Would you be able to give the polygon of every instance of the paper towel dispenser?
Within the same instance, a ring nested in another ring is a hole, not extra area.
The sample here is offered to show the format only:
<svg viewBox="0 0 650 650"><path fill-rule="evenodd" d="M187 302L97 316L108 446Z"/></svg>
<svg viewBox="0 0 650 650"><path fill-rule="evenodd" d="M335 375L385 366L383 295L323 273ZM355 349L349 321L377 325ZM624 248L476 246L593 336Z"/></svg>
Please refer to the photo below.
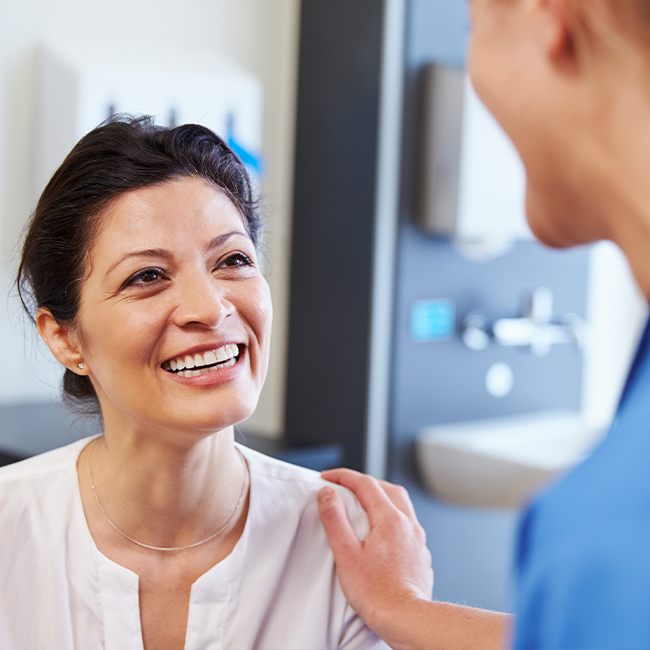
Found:
<svg viewBox="0 0 650 650"><path fill-rule="evenodd" d="M477 96L463 70L435 64L428 64L422 69L421 139L416 218L420 227L431 234L452 238L458 241L480 243L499 248L517 239L528 239L531 235L526 223L524 210L525 176L523 166L516 151L505 133Z"/></svg>
<svg viewBox="0 0 650 650"><path fill-rule="evenodd" d="M35 113L36 146L34 192L36 198L53 172L79 138L115 113L146 114L154 116L158 124L170 126L191 122L202 124L219 134L239 156L255 179L261 167L263 92L261 81L235 63L209 50L194 51L188 48L178 51L171 47L159 52L148 51L145 61L136 46L125 46L116 51L98 44L81 50L73 44L56 42L40 46L37 59L37 87Z"/></svg>

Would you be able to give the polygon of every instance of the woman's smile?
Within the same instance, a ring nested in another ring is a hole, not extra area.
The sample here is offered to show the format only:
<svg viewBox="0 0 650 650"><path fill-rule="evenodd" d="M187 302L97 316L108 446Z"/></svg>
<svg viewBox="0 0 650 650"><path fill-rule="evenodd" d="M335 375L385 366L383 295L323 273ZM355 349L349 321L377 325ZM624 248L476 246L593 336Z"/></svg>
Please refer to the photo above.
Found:
<svg viewBox="0 0 650 650"><path fill-rule="evenodd" d="M237 376L245 363L246 347L243 343L226 343L222 344L202 345L188 350L163 363L160 368L172 379L184 385L200 387L211 387L230 381Z"/></svg>
<svg viewBox="0 0 650 650"><path fill-rule="evenodd" d="M163 369L173 373L181 373L186 370L188 376L193 376L192 371L197 373L201 370L217 366L226 367L225 364L233 365L239 356L240 352L238 344L234 343L218 344L209 345L204 348L187 350L162 364Z"/></svg>

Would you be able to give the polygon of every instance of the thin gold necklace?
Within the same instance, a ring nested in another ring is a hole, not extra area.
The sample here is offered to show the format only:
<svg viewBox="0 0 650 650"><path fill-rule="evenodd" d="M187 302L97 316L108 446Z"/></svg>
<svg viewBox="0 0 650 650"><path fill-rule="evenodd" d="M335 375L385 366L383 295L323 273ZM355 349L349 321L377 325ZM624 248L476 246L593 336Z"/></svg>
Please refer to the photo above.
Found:
<svg viewBox="0 0 650 650"><path fill-rule="evenodd" d="M236 447L235 450L242 463L244 471L244 479L241 492L233 510L228 518L214 533L203 539L187 545L175 547L162 547L146 544L133 538L121 530L112 520L106 511L97 494L91 470L91 459L94 448L99 438L97 438L90 444L92 445L88 453L87 466L88 479L94 496L99 507L110 526L121 536L130 542L140 547L150 550L166 552L177 552L197 547L206 543L214 539L222 533L231 522L239 510L247 491L248 481L248 473L245 460L241 452Z"/></svg>

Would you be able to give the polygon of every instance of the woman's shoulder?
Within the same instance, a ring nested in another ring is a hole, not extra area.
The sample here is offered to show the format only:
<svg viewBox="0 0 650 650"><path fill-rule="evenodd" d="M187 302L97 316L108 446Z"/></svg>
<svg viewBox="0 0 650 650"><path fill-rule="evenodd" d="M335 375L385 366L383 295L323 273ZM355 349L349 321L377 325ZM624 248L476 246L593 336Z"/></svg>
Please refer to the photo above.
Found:
<svg viewBox="0 0 650 650"><path fill-rule="evenodd" d="M251 473L257 476L283 482L291 482L308 487L315 486L318 482L322 482L319 475L316 471L284 461L260 452L241 444L237 444L237 447L244 456Z"/></svg>
<svg viewBox="0 0 650 650"><path fill-rule="evenodd" d="M78 455L91 438L84 438L67 445L52 450L0 468L0 486L6 487L10 484L33 480L43 479L48 476L75 469Z"/></svg>
<svg viewBox="0 0 650 650"><path fill-rule="evenodd" d="M356 533L361 537L365 536L369 529L367 515L352 492L341 486L335 485L322 479L318 472L271 457L244 446L238 445L245 457L253 480L258 489L257 498L261 497L262 490L264 499L274 503L276 508L284 506L288 510L301 513L309 519L319 520L317 499L317 495L321 488L327 485L338 491L342 498L350 521Z"/></svg>

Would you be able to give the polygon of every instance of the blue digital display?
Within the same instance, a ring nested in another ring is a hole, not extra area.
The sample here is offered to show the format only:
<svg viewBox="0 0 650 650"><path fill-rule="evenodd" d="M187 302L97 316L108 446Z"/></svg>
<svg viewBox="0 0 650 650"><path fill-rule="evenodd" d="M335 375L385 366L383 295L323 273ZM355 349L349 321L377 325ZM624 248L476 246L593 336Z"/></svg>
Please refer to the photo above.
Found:
<svg viewBox="0 0 650 650"><path fill-rule="evenodd" d="M420 342L430 342L446 340L452 337L455 331L455 306L451 301L444 299L422 300L413 304L410 313L410 334L413 340Z"/></svg>

